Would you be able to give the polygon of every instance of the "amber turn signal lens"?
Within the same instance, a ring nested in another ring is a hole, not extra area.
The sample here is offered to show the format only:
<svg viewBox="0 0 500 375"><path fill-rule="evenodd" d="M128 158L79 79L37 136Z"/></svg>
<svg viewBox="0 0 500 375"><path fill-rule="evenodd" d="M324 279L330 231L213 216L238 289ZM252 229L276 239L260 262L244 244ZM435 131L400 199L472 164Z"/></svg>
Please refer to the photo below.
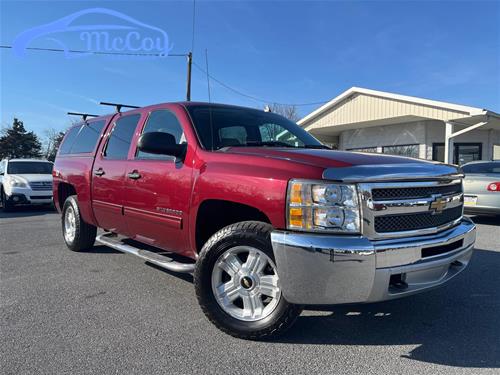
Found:
<svg viewBox="0 0 500 375"><path fill-rule="evenodd" d="M296 227L302 227L303 225L303 213L302 208L290 208L289 213L289 224Z"/></svg>
<svg viewBox="0 0 500 375"><path fill-rule="evenodd" d="M297 204L301 204L302 202L302 184L298 183L292 184L290 198L290 203Z"/></svg>

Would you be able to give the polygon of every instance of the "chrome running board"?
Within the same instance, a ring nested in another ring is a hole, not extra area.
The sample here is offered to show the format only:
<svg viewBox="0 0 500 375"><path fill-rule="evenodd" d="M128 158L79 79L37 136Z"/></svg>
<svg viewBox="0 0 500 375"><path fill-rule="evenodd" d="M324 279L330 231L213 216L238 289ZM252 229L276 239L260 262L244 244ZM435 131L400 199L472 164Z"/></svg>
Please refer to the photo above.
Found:
<svg viewBox="0 0 500 375"><path fill-rule="evenodd" d="M192 273L195 268L195 263L186 263L178 262L167 256L148 250L143 249L124 243L118 236L113 233L105 233L96 237L96 241L104 245L112 248L116 250L134 255L160 267L174 272L187 273Z"/></svg>

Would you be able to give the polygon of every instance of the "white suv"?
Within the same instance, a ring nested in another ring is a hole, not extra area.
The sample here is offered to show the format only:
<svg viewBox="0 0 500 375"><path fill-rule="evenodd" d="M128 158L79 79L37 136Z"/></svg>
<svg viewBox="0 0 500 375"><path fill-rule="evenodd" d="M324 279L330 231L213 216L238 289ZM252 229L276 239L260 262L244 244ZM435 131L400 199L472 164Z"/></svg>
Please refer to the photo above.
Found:
<svg viewBox="0 0 500 375"><path fill-rule="evenodd" d="M52 183L53 180L52 175L53 163L44 160L30 159L5 159L0 162L0 193L2 206L5 211L11 210L15 204L52 204L53 200Z"/></svg>

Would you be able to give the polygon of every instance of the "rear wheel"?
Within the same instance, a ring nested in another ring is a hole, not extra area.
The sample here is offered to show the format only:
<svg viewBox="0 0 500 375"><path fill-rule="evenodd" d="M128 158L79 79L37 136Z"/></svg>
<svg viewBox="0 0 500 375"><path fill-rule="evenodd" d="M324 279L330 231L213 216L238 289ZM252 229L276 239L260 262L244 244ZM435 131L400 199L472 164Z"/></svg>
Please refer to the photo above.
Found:
<svg viewBox="0 0 500 375"><path fill-rule="evenodd" d="M269 224L258 222L241 222L224 228L211 237L202 249L195 272L195 287L199 302L206 316L221 330L236 337L248 339L260 339L283 332L292 325L301 310L298 306L290 304L285 300L281 292L278 274L270 241L270 233L272 228Z"/></svg>
<svg viewBox="0 0 500 375"><path fill-rule="evenodd" d="M70 196L65 201L62 212L62 227L63 235L66 245L70 250L78 252L93 247L95 241L97 230L95 226L85 223L81 217L76 196Z"/></svg>

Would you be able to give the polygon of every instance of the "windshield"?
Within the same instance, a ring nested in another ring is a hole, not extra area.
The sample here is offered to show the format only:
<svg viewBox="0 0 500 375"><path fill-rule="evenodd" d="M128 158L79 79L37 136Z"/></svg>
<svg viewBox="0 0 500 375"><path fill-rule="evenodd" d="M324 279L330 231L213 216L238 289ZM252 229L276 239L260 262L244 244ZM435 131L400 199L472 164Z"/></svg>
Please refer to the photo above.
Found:
<svg viewBox="0 0 500 375"><path fill-rule="evenodd" d="M199 106L187 106L200 140L205 149L216 150L226 147L282 147L305 148L328 148L296 124L277 114L245 108L203 105Z"/></svg>
<svg viewBox="0 0 500 375"><path fill-rule="evenodd" d="M468 164L463 166L462 169L465 174L500 174L500 162L487 162L483 163L476 163Z"/></svg>
<svg viewBox="0 0 500 375"><path fill-rule="evenodd" d="M13 161L8 163L7 172L10 174L52 174L53 164L49 162L29 162L21 161L17 162Z"/></svg>

